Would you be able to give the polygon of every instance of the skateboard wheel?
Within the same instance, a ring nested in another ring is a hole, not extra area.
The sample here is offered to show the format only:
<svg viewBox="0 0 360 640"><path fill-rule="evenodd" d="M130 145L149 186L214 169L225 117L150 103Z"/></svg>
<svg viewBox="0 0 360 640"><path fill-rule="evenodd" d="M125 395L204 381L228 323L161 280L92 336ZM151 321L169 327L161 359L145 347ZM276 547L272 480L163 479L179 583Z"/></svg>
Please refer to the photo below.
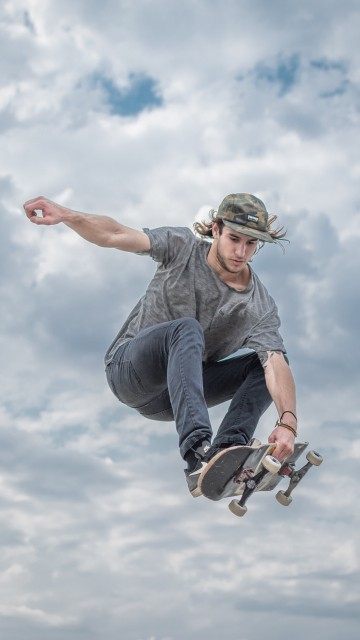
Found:
<svg viewBox="0 0 360 640"><path fill-rule="evenodd" d="M288 506L290 505L292 501L292 497L290 496L285 495L285 492L283 491L279 491L276 495L276 500L281 504L284 506Z"/></svg>
<svg viewBox="0 0 360 640"><path fill-rule="evenodd" d="M241 506L238 501L234 499L230 502L229 507L230 511L235 515L239 517L243 517L246 513L247 511L247 507L245 506Z"/></svg>
<svg viewBox="0 0 360 640"><path fill-rule="evenodd" d="M311 464L315 466L319 466L323 461L323 459L321 455L316 452L312 450L307 453L306 457L308 461Z"/></svg>
<svg viewBox="0 0 360 640"><path fill-rule="evenodd" d="M268 471L273 474L277 473L280 469L281 468L281 464L277 459L270 455L267 455L264 459L262 463L263 467Z"/></svg>

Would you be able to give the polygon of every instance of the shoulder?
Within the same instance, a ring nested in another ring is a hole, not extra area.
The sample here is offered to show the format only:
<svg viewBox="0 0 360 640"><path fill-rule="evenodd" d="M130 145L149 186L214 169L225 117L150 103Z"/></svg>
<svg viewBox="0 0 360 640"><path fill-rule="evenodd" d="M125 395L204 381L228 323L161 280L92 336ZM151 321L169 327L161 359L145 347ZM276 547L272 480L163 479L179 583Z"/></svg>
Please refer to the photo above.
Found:
<svg viewBox="0 0 360 640"><path fill-rule="evenodd" d="M253 286L247 310L251 313L256 324L260 324L264 326L270 323L273 326L280 327L280 320L278 308L274 299L270 294L265 286L257 275L252 270L252 282Z"/></svg>
<svg viewBox="0 0 360 640"><path fill-rule="evenodd" d="M143 231L150 237L162 237L170 239L173 238L187 238L192 237L195 241L196 239L194 234L188 227L162 226L155 228L144 228Z"/></svg>
<svg viewBox="0 0 360 640"><path fill-rule="evenodd" d="M152 229L144 229L144 231L149 237L151 246L150 255L155 261L163 263L169 262L177 256L183 250L191 250L193 246L197 244L198 240L190 229L186 227L169 227L166 226Z"/></svg>
<svg viewBox="0 0 360 640"><path fill-rule="evenodd" d="M251 273L254 290L254 295L260 300L264 300L262 301L272 307L276 306L273 298L270 294L267 288L258 275L251 269Z"/></svg>

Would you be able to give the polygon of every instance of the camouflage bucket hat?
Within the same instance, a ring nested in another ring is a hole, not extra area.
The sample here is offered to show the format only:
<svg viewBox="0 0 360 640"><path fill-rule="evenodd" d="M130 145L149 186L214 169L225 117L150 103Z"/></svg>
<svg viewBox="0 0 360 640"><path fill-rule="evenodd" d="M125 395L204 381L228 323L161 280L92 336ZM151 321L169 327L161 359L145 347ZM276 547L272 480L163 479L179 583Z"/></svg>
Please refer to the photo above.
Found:
<svg viewBox="0 0 360 640"><path fill-rule="evenodd" d="M217 212L216 217L221 219L225 225L235 231L258 239L265 242L274 242L274 240L268 231L268 213L264 204L260 199L253 195L244 193L232 194L225 197L221 203Z"/></svg>

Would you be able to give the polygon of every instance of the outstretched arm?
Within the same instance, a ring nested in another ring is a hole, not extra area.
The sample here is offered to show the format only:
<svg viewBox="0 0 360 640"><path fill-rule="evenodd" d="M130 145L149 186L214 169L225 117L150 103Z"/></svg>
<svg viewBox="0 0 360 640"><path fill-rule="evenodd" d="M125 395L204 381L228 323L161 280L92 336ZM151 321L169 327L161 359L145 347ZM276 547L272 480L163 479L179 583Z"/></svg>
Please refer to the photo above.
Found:
<svg viewBox="0 0 360 640"><path fill-rule="evenodd" d="M62 222L65 224L86 240L97 245L102 247L115 248L125 251L137 253L146 252L150 250L150 241L147 235L142 231L136 230L121 224L110 217L83 213L78 212L64 207L43 197L38 197L28 201L24 205L25 212L30 221L38 225L54 225Z"/></svg>
<svg viewBox="0 0 360 640"><path fill-rule="evenodd" d="M282 352L268 351L269 352L259 354L259 356L264 368L266 384L277 409L279 415L279 419L289 425L289 427L280 426L276 426L270 435L268 441L277 445L273 455L281 461L293 452L294 448L295 436L290 427L295 431L297 430L296 409L296 393L294 380L290 369L286 361Z"/></svg>

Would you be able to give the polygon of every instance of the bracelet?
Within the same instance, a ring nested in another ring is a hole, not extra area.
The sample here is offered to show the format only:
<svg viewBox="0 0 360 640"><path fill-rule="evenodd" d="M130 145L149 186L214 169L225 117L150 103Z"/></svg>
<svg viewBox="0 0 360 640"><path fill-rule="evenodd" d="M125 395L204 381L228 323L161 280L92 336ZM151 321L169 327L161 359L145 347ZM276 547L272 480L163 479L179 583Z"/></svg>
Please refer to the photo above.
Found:
<svg viewBox="0 0 360 640"><path fill-rule="evenodd" d="M291 425L285 422L281 421L281 418L279 421L278 419L275 426L278 427L284 427L291 431L296 438L297 436L297 432L295 428Z"/></svg>
<svg viewBox="0 0 360 640"><path fill-rule="evenodd" d="M295 419L297 422L297 416L291 411L288 410L284 411L280 417L280 423L282 420L283 416L287 413L291 414Z"/></svg>

